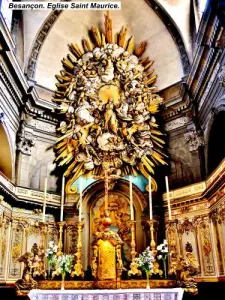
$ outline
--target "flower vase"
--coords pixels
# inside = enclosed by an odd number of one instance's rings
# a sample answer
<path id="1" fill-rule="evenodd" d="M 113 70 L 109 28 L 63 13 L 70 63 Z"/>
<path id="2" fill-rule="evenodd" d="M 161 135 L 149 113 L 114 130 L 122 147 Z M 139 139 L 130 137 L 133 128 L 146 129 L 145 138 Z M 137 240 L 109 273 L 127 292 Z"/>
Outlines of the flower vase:
<path id="1" fill-rule="evenodd" d="M 147 282 L 146 289 L 150 289 L 150 280 L 149 282 L 150 275 L 150 271 L 146 271 L 146 280 Z"/>
<path id="2" fill-rule="evenodd" d="M 47 271 L 48 275 L 48 280 L 52 279 L 51 278 L 51 268 L 49 262 L 48 265 L 48 273 Z"/>
<path id="3" fill-rule="evenodd" d="M 164 273 L 165 279 L 167 279 L 167 261 L 168 260 L 164 259 L 163 260 Z"/>
<path id="4" fill-rule="evenodd" d="M 65 288 L 65 275 L 67 274 L 63 273 L 60 275 L 62 275 L 61 288 L 61 290 L 64 290 Z"/>

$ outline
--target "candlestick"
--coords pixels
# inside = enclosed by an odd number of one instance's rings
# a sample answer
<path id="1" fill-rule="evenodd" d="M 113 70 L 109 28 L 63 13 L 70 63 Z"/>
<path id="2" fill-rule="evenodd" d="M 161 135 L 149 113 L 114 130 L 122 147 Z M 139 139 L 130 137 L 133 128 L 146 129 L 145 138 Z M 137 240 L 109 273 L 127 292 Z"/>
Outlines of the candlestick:
<path id="1" fill-rule="evenodd" d="M 60 221 L 59 223 L 58 221 L 59 229 L 59 238 L 58 245 L 57 256 L 62 256 L 63 254 L 62 250 L 63 248 L 63 228 L 66 223 L 64 221 Z"/>
<path id="2" fill-rule="evenodd" d="M 47 198 L 46 200 L 47 196 L 47 177 L 45 177 L 44 186 L 44 196 L 43 209 L 42 222 L 45 222 L 45 218 L 46 206 L 46 202 Z"/>
<path id="3" fill-rule="evenodd" d="M 105 178 L 105 184 L 104 182 L 105 190 L 105 195 L 104 199 L 105 203 L 105 214 L 107 217 L 108 213 L 108 197 L 109 185 L 108 172 L 109 171 L 105 170 L 105 176 L 104 174 Z"/>
<path id="4" fill-rule="evenodd" d="M 62 182 L 61 197 L 61 206 L 60 217 L 60 221 L 63 221 L 63 217 L 64 203 L 65 186 L 65 176 L 63 176 L 62 178 Z"/>
<path id="5" fill-rule="evenodd" d="M 82 208 L 82 181 L 80 178 L 80 199 L 79 203 L 80 201 L 79 206 L 79 222 L 81 222 Z"/>
<path id="6" fill-rule="evenodd" d="M 135 221 L 131 221 L 131 253 L 132 261 L 131 259 L 130 270 L 128 271 L 128 275 L 136 275 L 140 276 L 142 274 L 140 270 L 137 268 L 139 267 L 137 263 L 136 262 L 136 256 L 137 252 L 135 251 L 136 247 L 135 236 Z"/>
<path id="7" fill-rule="evenodd" d="M 152 220 L 152 197 L 151 182 L 151 177 L 149 174 L 149 208 L 150 220 Z"/>
<path id="8" fill-rule="evenodd" d="M 76 262 L 74 266 L 74 270 L 71 274 L 71 277 L 78 276 L 82 276 L 82 278 L 84 278 L 84 274 L 83 267 L 81 259 L 82 255 L 82 229 L 84 225 L 82 222 L 79 222 L 78 225 L 78 230 L 77 247 L 77 251 L 75 255 L 76 259 Z"/>
<path id="9" fill-rule="evenodd" d="M 131 220 L 134 220 L 134 216 L 133 205 L 133 201 L 132 186 L 132 180 L 130 175 L 130 210 Z"/>
<path id="10" fill-rule="evenodd" d="M 163 273 L 162 270 L 159 269 L 159 263 L 158 263 L 156 258 L 157 254 L 156 243 L 154 239 L 154 220 L 149 220 L 151 221 L 147 221 L 149 222 L 150 230 L 150 237 L 151 239 L 150 244 L 150 248 L 155 259 L 154 258 L 153 267 L 153 274 L 159 274 L 161 277 Z"/>
<path id="11" fill-rule="evenodd" d="M 165 177 L 166 186 L 167 198 L 168 206 L 169 220 L 172 220 L 171 208 L 170 203 L 169 189 L 168 176 Z"/>

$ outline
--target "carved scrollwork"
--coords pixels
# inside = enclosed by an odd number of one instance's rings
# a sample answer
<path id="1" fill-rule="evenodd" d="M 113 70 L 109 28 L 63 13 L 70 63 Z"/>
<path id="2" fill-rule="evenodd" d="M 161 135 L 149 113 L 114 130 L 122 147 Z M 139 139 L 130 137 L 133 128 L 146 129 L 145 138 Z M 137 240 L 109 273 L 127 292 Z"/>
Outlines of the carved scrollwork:
<path id="1" fill-rule="evenodd" d="M 200 146 L 204 146 L 204 139 L 202 133 L 201 133 L 194 129 L 192 129 L 184 135 L 185 139 L 189 146 L 189 151 L 192 152 L 197 150 Z"/>
<path id="2" fill-rule="evenodd" d="M 195 225 L 193 221 L 195 220 L 191 220 L 186 218 L 187 219 L 182 220 L 184 221 L 179 222 L 177 227 L 178 229 L 178 233 L 183 234 L 185 232 L 187 235 L 190 232 L 194 232 L 195 228 L 194 230 Z"/>

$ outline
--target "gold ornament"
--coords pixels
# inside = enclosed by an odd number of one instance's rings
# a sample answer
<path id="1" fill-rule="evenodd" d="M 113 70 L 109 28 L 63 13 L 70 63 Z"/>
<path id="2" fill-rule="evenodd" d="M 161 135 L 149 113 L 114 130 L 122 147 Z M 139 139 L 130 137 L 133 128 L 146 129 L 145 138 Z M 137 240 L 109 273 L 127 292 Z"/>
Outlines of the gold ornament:
<path id="1" fill-rule="evenodd" d="M 91 27 L 92 39 L 87 38 L 83 40 L 83 50 L 76 44 L 69 44 L 70 53 L 62 62 L 64 68 L 60 75 L 56 75 L 58 82 L 53 101 L 57 101 L 59 112 L 63 117 L 57 129 L 59 135 L 55 147 L 57 154 L 56 159 L 57 165 L 66 167 L 65 176 L 69 177 L 66 188 L 66 193 L 74 194 L 78 190 L 72 187 L 73 182 L 83 175 L 88 177 L 101 174 L 107 169 L 110 174 L 114 173 L 118 176 L 132 175 L 136 176 L 141 172 L 147 179 L 150 173 L 154 175 L 154 167 L 159 164 L 166 164 L 165 155 L 162 150 L 165 143 L 161 137 L 162 133 L 158 130 L 158 126 L 153 115 L 157 113 L 163 100 L 160 96 L 155 93 L 156 87 L 152 86 L 158 77 L 151 68 L 154 62 L 147 57 L 143 59 L 139 58 L 143 53 L 146 47 L 146 42 L 142 42 L 134 53 L 135 44 L 133 35 L 126 41 L 127 28 L 125 25 L 113 42 L 112 22 L 108 12 L 105 16 L 105 35 L 96 27 Z M 157 189 L 157 185 L 154 181 L 153 191 Z"/>

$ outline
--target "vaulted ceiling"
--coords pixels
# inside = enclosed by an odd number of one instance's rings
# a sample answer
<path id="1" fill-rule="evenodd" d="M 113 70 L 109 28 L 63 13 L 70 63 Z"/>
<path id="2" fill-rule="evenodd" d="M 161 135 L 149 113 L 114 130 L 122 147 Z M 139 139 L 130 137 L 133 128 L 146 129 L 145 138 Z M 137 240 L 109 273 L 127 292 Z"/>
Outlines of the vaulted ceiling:
<path id="1" fill-rule="evenodd" d="M 157 86 L 161 90 L 180 81 L 185 74 L 184 60 L 188 63 L 190 51 L 189 18 L 189 14 L 190 0 L 128 0 L 122 0 L 122 9 L 119 11 L 111 11 L 110 14 L 113 20 L 113 33 L 119 32 L 122 26 L 127 24 L 129 28 L 127 36 L 134 35 L 137 44 L 146 39 L 148 46 L 145 55 L 155 61 L 153 67 L 158 75 Z M 62 58 L 68 54 L 68 43 L 75 42 L 79 43 L 86 34 L 91 25 L 98 26 L 104 30 L 104 12 L 100 11 L 65 11 L 59 12 L 39 11 L 23 11 L 24 37 L 24 48 L 25 70 L 32 79 L 36 81 L 38 85 L 42 86 L 51 90 L 55 90 L 55 79 L 54 75 L 60 72 Z M 30 75 L 29 68 L 32 72 L 32 76 Z"/>

